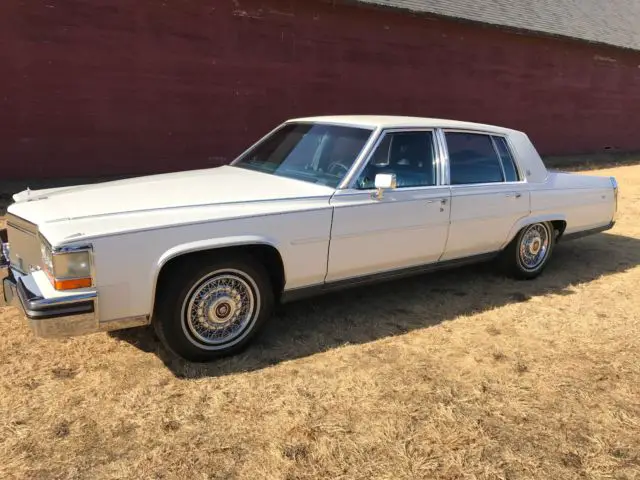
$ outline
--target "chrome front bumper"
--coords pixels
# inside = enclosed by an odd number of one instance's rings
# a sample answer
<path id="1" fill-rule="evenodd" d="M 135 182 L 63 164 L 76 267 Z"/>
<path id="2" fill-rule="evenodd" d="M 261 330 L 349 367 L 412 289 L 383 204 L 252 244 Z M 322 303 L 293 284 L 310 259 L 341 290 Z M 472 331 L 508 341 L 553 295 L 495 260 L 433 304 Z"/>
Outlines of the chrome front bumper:
<path id="1" fill-rule="evenodd" d="M 85 291 L 60 295 L 46 295 L 39 286 L 33 274 L 24 275 L 9 265 L 9 245 L 0 238 L 0 278 L 3 288 L 3 293 L 0 297 L 0 306 L 8 305 L 17 307 L 25 318 L 36 337 L 63 337 L 79 335 L 99 331 L 99 323 L 96 315 L 97 295 L 96 291 Z"/>

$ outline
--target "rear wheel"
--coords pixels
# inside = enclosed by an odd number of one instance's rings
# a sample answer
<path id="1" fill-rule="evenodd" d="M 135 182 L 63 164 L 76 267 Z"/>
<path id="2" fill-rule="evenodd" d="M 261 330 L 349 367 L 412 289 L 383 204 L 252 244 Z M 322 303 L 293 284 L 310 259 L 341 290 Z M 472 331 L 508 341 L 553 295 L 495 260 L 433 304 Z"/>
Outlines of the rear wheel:
<path id="1" fill-rule="evenodd" d="M 533 279 L 541 274 L 548 262 L 552 254 L 555 244 L 555 234 L 553 226 L 546 222 L 530 224 L 523 228 L 503 252 L 501 258 L 503 266 L 507 273 L 515 278 L 526 279 Z"/>
<path id="2" fill-rule="evenodd" d="M 274 294 L 265 267 L 249 257 L 238 257 L 226 259 L 213 259 L 199 265 L 187 261 L 173 272 L 170 278 L 165 279 L 155 313 L 154 327 L 163 344 L 177 355 L 191 361 L 202 362 L 237 353 L 248 345 L 263 323 L 271 314 L 274 302 Z"/>

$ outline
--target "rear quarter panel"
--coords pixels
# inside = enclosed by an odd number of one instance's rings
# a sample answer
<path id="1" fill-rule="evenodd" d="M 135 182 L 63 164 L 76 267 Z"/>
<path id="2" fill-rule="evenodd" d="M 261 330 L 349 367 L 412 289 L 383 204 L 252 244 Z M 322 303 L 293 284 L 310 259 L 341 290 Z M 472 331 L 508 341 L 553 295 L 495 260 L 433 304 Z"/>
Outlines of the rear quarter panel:
<path id="1" fill-rule="evenodd" d="M 509 135 L 509 140 L 518 162 L 520 170 L 528 185 L 530 193 L 530 216 L 516 223 L 510 233 L 509 240 L 514 237 L 521 228 L 528 224 L 541 221 L 562 220 L 568 224 L 564 233 L 569 234 L 597 228 L 608 225 L 615 215 L 615 198 L 611 181 L 608 177 L 552 172 L 547 169 L 533 143 L 525 133 L 513 130 Z"/>
<path id="2" fill-rule="evenodd" d="M 609 178 L 586 175 L 550 172 L 545 182 L 537 185 L 532 185 L 531 196 L 531 205 L 532 215 L 561 214 L 567 223 L 565 234 L 569 234 L 604 226 L 610 223 L 614 215 L 615 205 L 614 192 Z"/>

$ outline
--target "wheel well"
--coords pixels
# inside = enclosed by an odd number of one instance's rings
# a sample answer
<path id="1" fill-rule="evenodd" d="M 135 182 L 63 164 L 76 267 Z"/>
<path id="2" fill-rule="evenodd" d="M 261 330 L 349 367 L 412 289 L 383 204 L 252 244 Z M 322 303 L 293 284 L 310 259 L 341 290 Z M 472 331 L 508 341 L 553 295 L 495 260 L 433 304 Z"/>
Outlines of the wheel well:
<path id="1" fill-rule="evenodd" d="M 542 222 L 543 223 L 550 223 L 556 233 L 556 237 L 555 240 L 558 241 L 564 232 L 567 226 L 566 221 L 562 220 L 550 220 L 552 221 Z M 504 248 L 505 250 L 513 242 L 517 239 L 519 233 L 532 224 L 526 224 L 520 228 L 509 242 Z M 538 222 L 532 222 L 535 223 L 540 223 Z"/>
<path id="2" fill-rule="evenodd" d="M 556 234 L 556 241 L 560 239 L 563 234 L 565 230 L 567 225 L 566 221 L 560 220 L 554 220 L 550 222 L 557 233 Z"/>
<path id="3" fill-rule="evenodd" d="M 154 299 L 154 309 L 163 287 L 168 279 L 179 272 L 187 264 L 217 257 L 221 255 L 228 256 L 236 255 L 249 257 L 262 264 L 265 268 L 270 278 L 276 299 L 279 299 L 282 294 L 286 280 L 285 276 L 284 265 L 280 254 L 276 248 L 272 246 L 264 244 L 252 244 L 246 245 L 224 247 L 187 253 L 172 258 L 162 266 L 157 278 Z"/>

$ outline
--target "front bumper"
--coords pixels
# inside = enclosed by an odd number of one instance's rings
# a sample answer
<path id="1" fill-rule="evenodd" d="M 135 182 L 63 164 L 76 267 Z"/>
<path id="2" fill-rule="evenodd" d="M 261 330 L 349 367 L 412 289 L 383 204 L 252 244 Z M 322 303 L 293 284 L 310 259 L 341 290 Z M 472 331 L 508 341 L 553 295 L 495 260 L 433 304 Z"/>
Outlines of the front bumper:
<path id="1" fill-rule="evenodd" d="M 97 294 L 95 290 L 83 290 L 79 292 L 57 292 L 47 283 L 42 281 L 43 272 L 39 271 L 24 275 L 8 264 L 8 245 L 0 239 L 0 275 L 4 292 L 0 298 L 0 306 L 7 305 L 18 307 L 36 337 L 61 337 L 74 336 L 99 331 L 99 322 L 96 314 L 97 300 Z"/>

